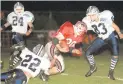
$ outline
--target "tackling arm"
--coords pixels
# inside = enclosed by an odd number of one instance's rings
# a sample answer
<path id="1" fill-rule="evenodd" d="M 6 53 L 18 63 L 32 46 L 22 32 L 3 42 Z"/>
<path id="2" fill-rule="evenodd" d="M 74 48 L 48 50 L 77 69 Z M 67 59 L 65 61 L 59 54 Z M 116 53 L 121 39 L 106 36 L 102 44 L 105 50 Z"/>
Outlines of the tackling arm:
<path id="1" fill-rule="evenodd" d="M 64 52 L 69 52 L 69 47 L 67 46 L 62 45 L 64 46 L 60 45 L 63 44 L 61 42 L 66 38 L 62 35 L 63 34 L 59 32 L 56 36 L 57 37 L 53 38 L 53 42 L 56 46 L 59 51 Z"/>

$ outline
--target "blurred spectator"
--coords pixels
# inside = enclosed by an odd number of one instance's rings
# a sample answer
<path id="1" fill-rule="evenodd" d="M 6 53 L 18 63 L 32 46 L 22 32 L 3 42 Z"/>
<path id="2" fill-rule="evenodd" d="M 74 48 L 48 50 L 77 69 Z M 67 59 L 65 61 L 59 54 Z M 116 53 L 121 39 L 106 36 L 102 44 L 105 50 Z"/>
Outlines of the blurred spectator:
<path id="1" fill-rule="evenodd" d="M 0 11 L 0 15 L 1 25 L 2 25 L 6 23 L 5 11 L 0 10 L 2 11 Z M 11 30 L 11 26 L 8 26 L 10 27 L 5 30 Z"/>

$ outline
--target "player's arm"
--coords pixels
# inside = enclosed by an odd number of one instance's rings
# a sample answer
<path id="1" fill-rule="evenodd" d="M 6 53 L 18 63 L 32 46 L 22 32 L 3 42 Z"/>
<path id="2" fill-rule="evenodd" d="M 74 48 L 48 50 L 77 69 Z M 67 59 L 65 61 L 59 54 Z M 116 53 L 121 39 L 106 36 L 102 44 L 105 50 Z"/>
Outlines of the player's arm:
<path id="1" fill-rule="evenodd" d="M 57 58 L 60 54 L 59 50 L 56 48 L 55 47 L 53 59 L 52 58 L 50 68 L 54 67 L 55 63 L 57 59 Z"/>
<path id="2" fill-rule="evenodd" d="M 67 46 L 63 46 L 61 45 L 61 41 L 65 39 L 65 38 L 62 33 L 59 32 L 56 36 L 57 37 L 53 38 L 52 42 L 53 40 L 53 42 L 56 46 L 59 51 L 64 52 L 69 52 L 69 48 Z"/>
<path id="3" fill-rule="evenodd" d="M 113 21 L 112 26 L 115 30 L 119 36 L 121 40 L 122 38 L 123 40 L 123 34 L 121 32 L 119 27 L 118 27 Z"/>
<path id="4" fill-rule="evenodd" d="M 28 23 L 29 28 L 27 32 L 26 31 L 26 36 L 29 36 L 32 32 L 34 28 L 33 21 L 34 23 L 35 18 L 33 14 L 34 13 L 32 13 L 29 11 L 25 11 L 25 14 L 29 16 L 29 17 L 26 18 Z"/>
<path id="5" fill-rule="evenodd" d="M 29 36 L 32 32 L 34 28 L 33 24 L 34 23 L 30 22 L 28 23 L 29 29 L 26 33 L 26 36 Z"/>
<path id="6" fill-rule="evenodd" d="M 56 59 L 57 59 L 55 55 L 54 56 L 54 57 L 51 61 L 51 63 L 50 68 L 54 67 Z"/>
<path id="7" fill-rule="evenodd" d="M 68 52 L 69 52 L 69 47 L 65 46 L 63 47 L 59 44 L 56 45 L 56 46 L 60 51 L 65 53 Z"/>
<path id="8" fill-rule="evenodd" d="M 3 25 L 2 26 L 0 29 L 0 33 L 3 29 L 4 31 L 8 26 L 12 25 L 8 22 L 7 22 Z"/>

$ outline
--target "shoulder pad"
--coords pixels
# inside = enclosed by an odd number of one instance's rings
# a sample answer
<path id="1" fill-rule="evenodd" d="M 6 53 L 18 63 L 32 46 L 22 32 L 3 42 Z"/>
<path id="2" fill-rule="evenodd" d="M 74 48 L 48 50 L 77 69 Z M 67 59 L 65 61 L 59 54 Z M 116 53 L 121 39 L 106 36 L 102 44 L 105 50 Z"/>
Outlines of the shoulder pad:
<path id="1" fill-rule="evenodd" d="M 105 20 L 109 19 L 114 20 L 114 16 L 112 12 L 108 10 L 104 10 L 104 11 L 100 13 L 100 16 L 101 20 Z"/>

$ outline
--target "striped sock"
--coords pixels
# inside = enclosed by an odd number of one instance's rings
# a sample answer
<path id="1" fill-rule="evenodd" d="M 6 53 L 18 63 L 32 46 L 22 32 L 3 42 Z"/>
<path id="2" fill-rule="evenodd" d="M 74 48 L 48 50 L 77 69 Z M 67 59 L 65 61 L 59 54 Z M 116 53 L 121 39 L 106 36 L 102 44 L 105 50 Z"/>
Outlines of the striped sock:
<path id="1" fill-rule="evenodd" d="M 88 55 L 90 56 L 87 56 L 88 61 L 90 65 L 94 65 L 95 64 L 94 57 L 93 55 Z"/>
<path id="2" fill-rule="evenodd" d="M 118 61 L 118 58 L 116 58 L 112 57 L 111 62 L 110 69 L 114 69 L 115 68 Z"/>

